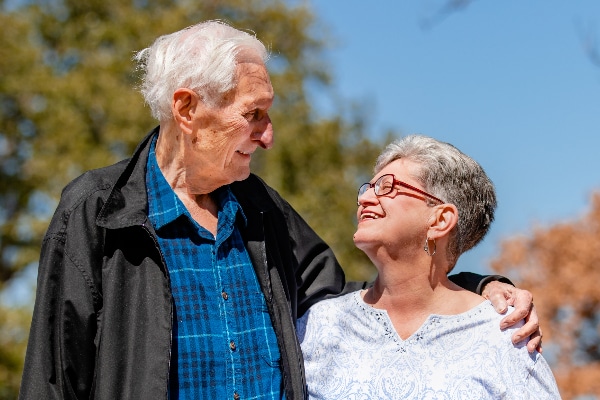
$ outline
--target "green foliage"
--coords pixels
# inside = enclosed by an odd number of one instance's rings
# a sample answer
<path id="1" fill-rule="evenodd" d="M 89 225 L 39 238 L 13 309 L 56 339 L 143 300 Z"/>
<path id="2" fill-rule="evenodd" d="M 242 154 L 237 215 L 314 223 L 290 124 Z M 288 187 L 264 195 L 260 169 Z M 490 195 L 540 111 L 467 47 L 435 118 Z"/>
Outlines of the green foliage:
<path id="1" fill-rule="evenodd" d="M 156 37 L 208 19 L 222 19 L 241 29 L 252 30 L 273 51 L 269 66 L 277 98 L 271 116 L 274 122 L 276 143 L 274 149 L 258 154 L 252 169 L 279 191 L 335 250 L 350 279 L 371 279 L 373 271 L 364 255 L 353 248 L 352 237 L 355 226 L 355 196 L 357 184 L 368 178 L 378 147 L 364 136 L 361 115 L 352 120 L 341 116 L 346 110 L 340 105 L 340 116 L 327 117 L 316 115 L 306 90 L 307 83 L 316 84 L 326 93 L 330 78 L 321 56 L 328 40 L 313 33 L 316 22 L 309 8 L 303 3 L 292 5 L 282 0 L 215 0 L 211 1 L 119 0 L 59 0 L 55 1 L 32 0 L 9 12 L 0 1 L 0 180 L 0 290 L 26 266 L 37 262 L 41 240 L 62 189 L 70 180 L 87 170 L 107 165 L 128 156 L 142 137 L 156 124 L 136 90 L 137 78 L 132 59 L 133 53 L 149 45 Z M 23 337 L 0 342 L 0 396 L 15 390 L 20 374 Z M 29 318 L 19 319 L 1 309 L 0 337 L 29 325 Z"/>
<path id="2" fill-rule="evenodd" d="M 31 317 L 31 310 L 28 308 L 7 308 L 0 306 L 0 400 L 16 399 L 18 394 L 21 377 L 20 372 L 23 367 L 24 356 L 27 342 L 29 324 Z"/>

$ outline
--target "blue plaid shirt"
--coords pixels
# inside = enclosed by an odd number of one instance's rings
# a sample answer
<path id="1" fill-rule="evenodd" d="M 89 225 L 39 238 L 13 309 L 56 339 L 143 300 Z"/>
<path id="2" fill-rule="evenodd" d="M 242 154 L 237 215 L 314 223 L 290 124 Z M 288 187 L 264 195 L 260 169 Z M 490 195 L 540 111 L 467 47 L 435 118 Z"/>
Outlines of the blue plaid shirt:
<path id="1" fill-rule="evenodd" d="M 283 399 L 279 349 L 269 313 L 252 265 L 236 224 L 247 223 L 241 207 L 228 187 L 222 188 L 213 193 L 219 207 L 217 237 L 194 221 L 188 211 L 162 175 L 156 160 L 154 139 L 148 159 L 146 176 L 149 205 L 149 218 L 158 235 L 158 242 L 169 272 L 174 303 L 172 356 L 169 399 Z"/>

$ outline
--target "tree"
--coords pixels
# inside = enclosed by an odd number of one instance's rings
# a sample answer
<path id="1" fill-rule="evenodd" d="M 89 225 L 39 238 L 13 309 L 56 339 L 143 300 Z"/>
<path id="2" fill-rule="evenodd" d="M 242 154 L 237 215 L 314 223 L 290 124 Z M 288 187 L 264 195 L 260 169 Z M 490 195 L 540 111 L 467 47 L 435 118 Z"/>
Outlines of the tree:
<path id="1" fill-rule="evenodd" d="M 597 283 L 600 278 L 600 192 L 592 195 L 591 208 L 587 214 L 575 221 L 556 224 L 547 228 L 537 227 L 527 237 L 517 237 L 503 241 L 499 256 L 492 261 L 492 269 L 511 278 L 519 287 L 526 287 L 533 293 L 536 303 L 540 305 L 538 311 L 544 334 L 545 352 L 552 364 L 562 396 L 566 399 L 573 399 L 580 396 L 600 393 L 600 294 Z"/>
<path id="2" fill-rule="evenodd" d="M 349 256 L 351 218 L 344 217 L 353 214 L 356 171 L 368 171 L 376 153 L 376 147 L 361 134 L 360 117 L 353 121 L 337 117 L 319 120 L 310 105 L 305 88 L 307 81 L 319 82 L 326 89 L 329 77 L 319 58 L 324 42 L 308 33 L 314 18 L 304 6 L 293 8 L 278 0 L 252 1 L 237 0 L 200 2 L 192 7 L 187 1 L 81 1 L 66 0 L 62 2 L 33 1 L 26 7 L 0 14 L 3 29 L 0 38 L 2 75 L 0 79 L 0 199 L 2 228 L 0 232 L 0 285 L 8 280 L 25 265 L 36 261 L 41 237 L 61 189 L 68 181 L 86 170 L 108 164 L 129 155 L 142 134 L 155 124 L 134 88 L 137 82 L 131 59 L 133 52 L 146 46 L 158 35 L 176 30 L 201 20 L 218 18 L 227 20 L 237 27 L 255 29 L 258 36 L 274 50 L 270 67 L 277 97 L 272 116 L 276 129 L 278 147 L 258 159 L 253 169 L 276 187 L 329 238 L 353 275 L 355 255 Z M 343 219 L 331 221 L 334 215 L 344 215 Z"/>
<path id="3" fill-rule="evenodd" d="M 30 308 L 0 307 L 0 399 L 16 399 L 21 379 L 20 372 L 22 370 L 28 334 L 28 329 L 31 318 L 31 313 Z"/>
<path id="4" fill-rule="evenodd" d="M 135 88 L 138 81 L 132 58 L 133 52 L 149 45 L 156 37 L 208 19 L 222 19 L 241 29 L 251 29 L 271 48 L 273 56 L 268 65 L 277 97 L 271 115 L 275 127 L 276 143 L 274 149 L 258 155 L 252 169 L 278 190 L 332 246 L 351 279 L 370 279 L 372 271 L 365 257 L 353 247 L 353 239 L 356 185 L 368 176 L 379 147 L 363 135 L 363 115 L 356 113 L 354 118 L 345 117 L 348 107 L 341 105 L 337 116 L 320 116 L 311 106 L 310 96 L 306 89 L 308 82 L 326 93 L 330 78 L 320 56 L 328 39 L 314 35 L 315 20 L 306 4 L 291 5 L 282 0 L 216 0 L 208 1 L 174 0 L 87 0 L 31 0 L 17 3 L 17 8 L 10 10 L 0 1 L 0 208 L 0 290 L 28 265 L 36 266 L 42 237 L 62 189 L 70 180 L 87 170 L 107 165 L 128 156 L 142 136 L 156 124 Z M 10 335 L 9 341 L 0 341 L 0 374 L 13 373 L 10 379 L 0 379 L 0 396 L 14 397 L 14 376 L 20 377 L 20 364 L 7 349 L 25 341 L 22 335 Z M 15 321 L 14 312 L 0 305 L 0 315 Z M 15 327 L 0 324 L 0 338 Z"/>

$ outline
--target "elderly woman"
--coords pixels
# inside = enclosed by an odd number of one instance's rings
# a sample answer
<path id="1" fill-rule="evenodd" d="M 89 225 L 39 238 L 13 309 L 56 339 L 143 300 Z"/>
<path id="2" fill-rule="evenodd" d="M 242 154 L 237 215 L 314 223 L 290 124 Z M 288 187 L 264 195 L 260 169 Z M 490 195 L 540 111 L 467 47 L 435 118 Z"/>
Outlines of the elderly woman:
<path id="1" fill-rule="evenodd" d="M 496 199 L 493 184 L 478 164 L 453 146 L 427 137 L 412 135 L 390 144 L 378 158 L 373 180 L 361 186 L 358 192 L 358 226 L 353 241 L 377 267 L 378 275 L 372 287 L 317 303 L 297 323 L 305 363 L 310 398 L 329 399 L 393 399 L 408 398 L 431 399 L 490 399 L 507 398 L 554 399 L 560 397 L 552 372 L 540 353 L 527 351 L 524 340 L 514 346 L 510 336 L 519 325 L 500 331 L 499 323 L 503 316 L 495 312 L 489 301 L 452 283 L 447 276 L 461 255 L 481 241 L 493 221 Z"/>

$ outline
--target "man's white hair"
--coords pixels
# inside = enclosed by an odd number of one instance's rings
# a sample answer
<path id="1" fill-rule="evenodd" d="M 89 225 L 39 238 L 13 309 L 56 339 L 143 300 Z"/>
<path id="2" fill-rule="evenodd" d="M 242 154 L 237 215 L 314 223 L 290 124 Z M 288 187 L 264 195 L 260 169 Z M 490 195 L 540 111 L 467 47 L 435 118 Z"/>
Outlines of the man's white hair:
<path id="1" fill-rule="evenodd" d="M 136 53 L 134 58 L 143 74 L 140 90 L 151 110 L 152 116 L 163 123 L 172 119 L 171 106 L 173 93 L 179 88 L 188 88 L 196 92 L 209 107 L 218 106 L 224 95 L 235 87 L 237 83 L 235 73 L 237 63 L 241 54 L 251 54 L 265 63 L 269 57 L 269 53 L 263 44 L 252 34 L 238 30 L 221 21 L 214 20 L 200 23 L 168 35 L 160 36 L 151 46 Z"/>

